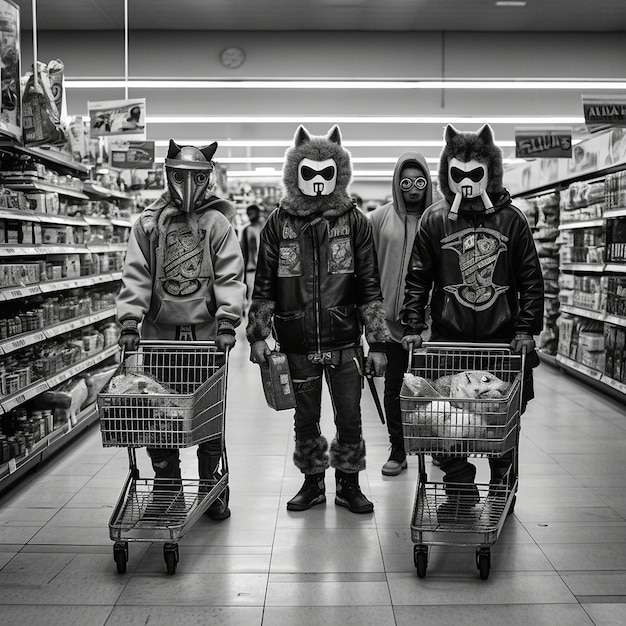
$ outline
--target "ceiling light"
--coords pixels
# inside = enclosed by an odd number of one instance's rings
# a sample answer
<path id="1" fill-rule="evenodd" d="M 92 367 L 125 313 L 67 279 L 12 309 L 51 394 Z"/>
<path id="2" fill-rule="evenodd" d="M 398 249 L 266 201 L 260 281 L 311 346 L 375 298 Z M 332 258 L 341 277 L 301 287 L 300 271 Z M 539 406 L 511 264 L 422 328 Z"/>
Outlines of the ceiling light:
<path id="1" fill-rule="evenodd" d="M 272 89 L 347 89 L 380 90 L 459 89 L 526 90 L 626 90 L 626 80 L 588 79 L 567 80 L 556 78 L 547 78 L 539 80 L 512 79 L 436 80 L 408 79 L 404 80 L 346 80 L 342 79 L 332 80 L 235 80 L 169 79 L 92 79 L 64 78 L 64 89 L 109 89 L 113 88 L 158 89 Z"/>
<path id="2" fill-rule="evenodd" d="M 219 124 L 292 124 L 297 125 L 303 123 L 338 124 L 461 124 L 526 124 L 532 125 L 543 124 L 584 124 L 584 116 L 529 116 L 468 115 L 464 116 L 360 116 L 319 116 L 311 115 L 289 116 L 268 116 L 256 115 L 214 116 L 199 115 L 181 116 L 153 116 L 147 115 L 146 124 L 198 124 L 202 123 Z"/>
<path id="3" fill-rule="evenodd" d="M 523 0 L 499 0 L 495 2 L 495 6 L 502 7 L 522 7 L 526 6 L 527 2 Z"/>

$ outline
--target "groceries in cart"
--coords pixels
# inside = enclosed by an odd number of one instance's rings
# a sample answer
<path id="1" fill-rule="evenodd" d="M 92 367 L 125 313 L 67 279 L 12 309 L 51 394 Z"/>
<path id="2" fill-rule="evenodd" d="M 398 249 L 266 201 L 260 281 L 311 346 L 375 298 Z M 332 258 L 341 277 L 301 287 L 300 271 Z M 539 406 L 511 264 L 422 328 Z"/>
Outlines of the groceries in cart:
<path id="1" fill-rule="evenodd" d="M 107 417 L 110 423 L 109 436 L 102 440 L 105 445 L 120 445 L 131 444 L 139 446 L 151 446 L 171 443 L 175 433 L 184 428 L 185 407 L 181 407 L 180 400 L 169 386 L 159 381 L 158 378 L 144 371 L 127 370 L 112 377 L 106 390 L 109 410 Z"/>
<path id="2" fill-rule="evenodd" d="M 168 394 L 173 392 L 167 387 L 155 377 L 143 372 L 142 373 L 134 372 L 124 372 L 113 377 L 109 383 L 108 392 L 115 395 L 122 394 Z"/>
<path id="3" fill-rule="evenodd" d="M 498 439 L 504 436 L 507 422 L 507 403 L 512 390 L 511 383 L 501 379 L 489 371 L 481 370 L 466 370 L 455 374 L 443 376 L 430 380 L 410 372 L 405 373 L 401 393 L 404 398 L 416 398 L 411 410 L 405 411 L 403 420 L 406 426 L 415 425 L 411 435 L 420 438 L 442 439 L 436 447 L 441 451 L 451 451 L 458 443 L 458 439 L 472 439 L 477 440 L 474 447 L 478 450 L 482 439 Z"/>

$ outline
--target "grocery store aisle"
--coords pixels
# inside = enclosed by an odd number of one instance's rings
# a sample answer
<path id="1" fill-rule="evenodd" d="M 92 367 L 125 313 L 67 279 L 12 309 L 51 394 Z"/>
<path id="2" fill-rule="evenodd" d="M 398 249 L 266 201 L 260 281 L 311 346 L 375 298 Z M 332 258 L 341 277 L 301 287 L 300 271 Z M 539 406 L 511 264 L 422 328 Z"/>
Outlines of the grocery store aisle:
<path id="1" fill-rule="evenodd" d="M 541 365 L 536 374 L 537 397 L 523 418 L 521 446 L 521 483 L 516 508 L 492 550 L 492 566 L 489 580 L 480 580 L 474 561 L 475 548 L 433 547 L 426 579 L 416 578 L 410 527 L 418 459 L 410 457 L 408 470 L 398 477 L 383 477 L 379 470 L 389 454 L 386 433 L 377 416 L 369 391 L 365 389 L 363 405 L 368 468 L 362 475 L 363 490 L 375 502 L 374 514 L 359 516 L 334 505 L 334 486 L 330 471 L 327 479 L 328 503 L 302 513 L 287 512 L 285 503 L 300 487 L 301 477 L 290 460 L 293 451 L 291 411 L 270 411 L 263 398 L 258 369 L 248 362 L 248 348 L 242 336 L 231 356 L 227 416 L 232 518 L 220 523 L 203 518 L 186 532 L 180 543 L 180 560 L 175 576 L 166 574 L 161 544 L 131 542 L 127 574 L 117 574 L 107 524 L 129 468 L 125 448 L 102 448 L 98 426 L 90 427 L 82 438 L 0 498 L 0 607 L 2 625 L 156 625 L 219 624 L 225 626 L 302 626 L 326 624 L 389 626 L 470 624 L 493 625 L 623 625 L 626 621 L 626 418 L 623 406 L 551 366 Z M 193 476 L 194 450 L 185 450 L 184 475 Z M 441 472 L 428 462 L 427 468 L 435 481 Z M 325 435 L 333 436 L 329 418 L 325 418 Z M 145 450 L 137 453 L 147 471 Z M 481 473 L 487 461 L 479 459 Z"/>

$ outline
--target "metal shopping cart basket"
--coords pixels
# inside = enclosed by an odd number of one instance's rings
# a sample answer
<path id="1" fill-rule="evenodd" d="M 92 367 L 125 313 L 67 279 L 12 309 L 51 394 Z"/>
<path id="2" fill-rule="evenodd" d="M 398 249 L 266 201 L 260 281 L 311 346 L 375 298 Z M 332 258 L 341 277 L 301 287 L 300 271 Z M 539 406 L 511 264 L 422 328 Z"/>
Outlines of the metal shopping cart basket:
<path id="1" fill-rule="evenodd" d="M 426 574 L 430 546 L 476 546 L 476 565 L 482 579 L 488 578 L 491 564 L 490 546 L 496 542 L 507 516 L 514 506 L 517 487 L 519 431 L 525 355 L 512 354 L 507 344 L 460 344 L 426 343 L 421 348 L 412 350 L 400 398 L 405 446 L 407 454 L 418 456 L 418 479 L 411 523 L 411 537 L 414 544 L 414 560 L 418 577 L 423 578 Z M 428 482 L 424 455 L 443 456 L 498 457 L 512 451 L 512 466 L 501 484 L 480 484 Z"/>
<path id="2" fill-rule="evenodd" d="M 224 444 L 224 431 L 227 383 L 228 352 L 218 351 L 214 342 L 143 341 L 137 351 L 123 354 L 119 375 L 114 376 L 105 390 L 98 395 L 98 408 L 103 446 L 128 447 L 129 474 L 109 522 L 110 537 L 114 542 L 113 554 L 119 574 L 125 572 L 129 554 L 128 541 L 164 542 L 164 557 L 168 573 L 174 575 L 179 558 L 177 542 L 218 497 L 227 507 L 229 497 L 227 456 Z M 136 457 L 136 447 L 181 448 L 197 445 L 211 439 L 219 439 L 221 447 L 221 475 L 212 480 L 184 479 L 172 481 L 163 488 L 154 478 L 140 478 Z"/>

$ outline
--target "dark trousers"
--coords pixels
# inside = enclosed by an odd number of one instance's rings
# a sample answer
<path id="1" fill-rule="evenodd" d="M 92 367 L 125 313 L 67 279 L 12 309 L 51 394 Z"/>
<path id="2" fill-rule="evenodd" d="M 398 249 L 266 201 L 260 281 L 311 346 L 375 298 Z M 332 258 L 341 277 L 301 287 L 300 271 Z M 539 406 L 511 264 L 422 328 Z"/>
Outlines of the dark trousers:
<path id="1" fill-rule="evenodd" d="M 409 359 L 409 353 L 398 342 L 386 342 L 387 366 L 384 381 L 384 396 L 383 400 L 390 443 L 393 449 L 404 450 L 404 442 L 400 403 L 400 394 L 404 374 L 407 370 Z"/>
<path id="2" fill-rule="evenodd" d="M 331 399 L 338 441 L 344 444 L 357 444 L 361 441 L 362 431 L 360 402 L 362 394 L 362 351 L 350 348 L 334 352 L 332 360 L 337 362 L 314 363 L 310 360 L 309 355 L 292 353 L 287 354 L 296 400 L 296 406 L 294 420 L 295 435 L 297 442 L 315 439 L 321 435 L 320 423 L 321 411 L 322 378 L 325 378 Z"/>

